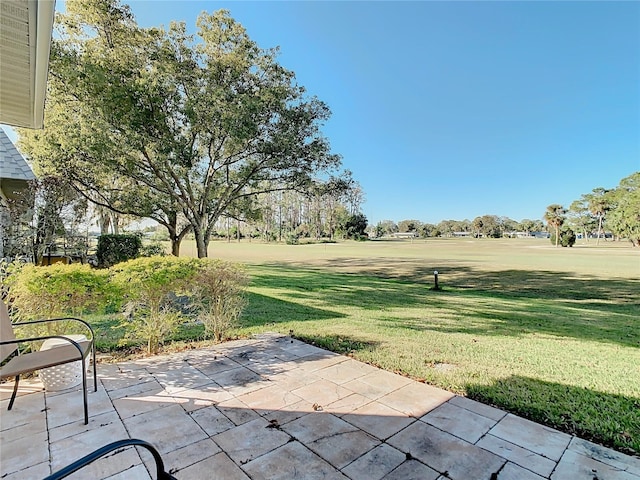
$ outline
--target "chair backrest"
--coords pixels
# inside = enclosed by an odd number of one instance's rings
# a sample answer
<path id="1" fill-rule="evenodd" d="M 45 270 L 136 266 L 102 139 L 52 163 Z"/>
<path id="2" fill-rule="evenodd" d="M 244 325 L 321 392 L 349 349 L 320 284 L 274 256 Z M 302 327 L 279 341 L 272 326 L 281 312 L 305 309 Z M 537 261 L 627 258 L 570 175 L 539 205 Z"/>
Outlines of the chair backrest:
<path id="1" fill-rule="evenodd" d="M 8 309 L 5 303 L 0 300 L 0 341 L 16 340 L 9 316 Z M 13 353 L 17 348 L 17 344 L 10 344 L 8 345 L 0 345 L 0 362 L 3 361 Z"/>

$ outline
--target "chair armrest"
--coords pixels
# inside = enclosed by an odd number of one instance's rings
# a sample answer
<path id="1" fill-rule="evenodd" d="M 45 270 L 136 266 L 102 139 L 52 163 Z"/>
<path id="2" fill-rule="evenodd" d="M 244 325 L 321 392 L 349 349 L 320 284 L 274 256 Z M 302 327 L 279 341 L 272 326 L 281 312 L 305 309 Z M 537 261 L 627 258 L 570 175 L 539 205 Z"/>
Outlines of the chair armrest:
<path id="1" fill-rule="evenodd" d="M 84 355 L 82 349 L 79 343 L 65 336 L 61 335 L 48 335 L 48 336 L 25 338 L 23 338 L 5 341 L 0 341 L 0 345 L 11 344 L 18 344 L 28 342 L 44 340 L 51 339 L 61 339 L 70 343 L 73 344 L 80 354 L 81 359 Z"/>
<path id="2" fill-rule="evenodd" d="M 140 446 L 149 450 L 155 460 L 158 480 L 176 480 L 175 477 L 165 471 L 163 462 L 159 453 L 151 444 L 145 441 L 137 439 L 125 439 L 108 444 L 81 458 L 75 462 L 67 466 L 47 477 L 43 480 L 59 480 L 68 476 L 109 453 L 115 450 L 128 446 Z"/>
<path id="3" fill-rule="evenodd" d="M 36 320 L 25 322 L 20 322 L 12 323 L 12 327 L 29 325 L 41 323 L 49 323 L 65 321 L 73 321 L 81 323 L 90 331 L 91 335 L 90 340 L 93 342 L 95 336 L 94 331 L 90 324 L 84 320 L 78 318 L 72 317 L 62 317 L 60 318 L 44 319 Z"/>

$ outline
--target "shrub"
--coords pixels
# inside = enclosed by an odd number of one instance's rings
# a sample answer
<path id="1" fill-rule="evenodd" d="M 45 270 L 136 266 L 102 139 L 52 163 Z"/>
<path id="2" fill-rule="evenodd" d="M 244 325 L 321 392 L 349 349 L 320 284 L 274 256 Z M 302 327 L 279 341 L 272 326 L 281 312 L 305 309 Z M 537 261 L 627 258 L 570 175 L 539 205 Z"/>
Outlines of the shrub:
<path id="1" fill-rule="evenodd" d="M 289 233 L 285 239 L 286 244 L 289 245 L 298 245 L 299 243 L 299 236 L 296 234 L 291 233 L 290 235 Z"/>
<path id="2" fill-rule="evenodd" d="M 563 247 L 571 247 L 575 244 L 576 240 L 576 236 L 573 230 L 567 226 L 563 226 L 560 231 L 559 238 L 559 244 Z M 555 232 L 552 232 L 550 236 L 550 240 L 553 245 L 557 244 L 556 243 Z"/>
<path id="3" fill-rule="evenodd" d="M 78 316 L 86 312 L 103 310 L 109 304 L 115 302 L 119 295 L 117 290 L 109 281 L 108 272 L 92 269 L 89 265 L 75 264 L 56 264 L 49 266 L 35 266 L 31 264 L 13 264 L 9 269 L 6 280 L 12 309 L 14 316 L 23 321 L 44 318 L 71 316 Z M 36 335 L 61 333 L 66 325 L 59 323 L 59 328 L 55 328 L 52 323 L 46 326 L 46 331 L 39 330 L 42 326 L 34 325 L 30 333 Z"/>
<path id="4" fill-rule="evenodd" d="M 205 335 L 212 336 L 217 341 L 221 341 L 229 329 L 233 327 L 246 304 L 244 296 L 244 289 L 248 283 L 248 277 L 243 269 L 239 265 L 218 260 L 203 260 L 203 266 L 194 279 L 192 292 L 194 306 L 205 327 Z"/>
<path id="5" fill-rule="evenodd" d="M 198 259 L 181 258 L 170 256 L 163 257 L 155 256 L 127 261 L 114 266 L 110 269 L 113 275 L 113 282 L 124 291 L 127 302 L 127 308 L 131 318 L 125 322 L 128 332 L 128 337 L 146 339 L 149 353 L 157 353 L 159 347 L 169 334 L 175 331 L 181 319 L 180 313 L 175 310 L 174 300 L 174 294 L 189 290 L 193 278 L 198 272 L 200 263 Z"/>
<path id="6" fill-rule="evenodd" d="M 146 245 L 143 245 L 140 251 L 140 257 L 162 256 L 166 256 L 166 250 L 165 246 L 158 242 L 154 241 Z"/>
<path id="7" fill-rule="evenodd" d="M 102 235 L 98 238 L 97 253 L 98 265 L 105 268 L 138 257 L 142 246 L 142 242 L 140 236 L 136 235 Z"/>

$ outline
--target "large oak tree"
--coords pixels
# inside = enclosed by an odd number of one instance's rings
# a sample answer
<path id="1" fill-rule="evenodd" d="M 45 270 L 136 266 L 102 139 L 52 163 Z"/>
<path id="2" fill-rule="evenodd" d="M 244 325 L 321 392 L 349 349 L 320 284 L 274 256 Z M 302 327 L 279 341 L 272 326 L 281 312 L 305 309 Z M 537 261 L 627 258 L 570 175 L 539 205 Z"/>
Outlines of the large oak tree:
<path id="1" fill-rule="evenodd" d="M 128 7 L 115 0 L 68 0 L 65 14 L 59 15 L 51 55 L 48 99 L 45 114 L 46 128 L 42 131 L 20 131 L 20 147 L 44 170 L 70 178 L 77 189 L 93 201 L 120 212 L 153 218 L 168 228 L 176 255 L 180 241 L 189 230 L 195 235 L 199 257 L 205 257 L 215 221 L 248 198 L 273 189 L 299 188 L 315 176 L 340 168 L 340 157 L 331 153 L 328 141 L 319 130 L 330 114 L 328 107 L 296 83 L 294 73 L 277 63 L 277 49 L 261 49 L 225 10 L 198 16 L 196 35 L 188 35 L 185 23 L 171 23 L 168 29 L 138 27 Z"/>

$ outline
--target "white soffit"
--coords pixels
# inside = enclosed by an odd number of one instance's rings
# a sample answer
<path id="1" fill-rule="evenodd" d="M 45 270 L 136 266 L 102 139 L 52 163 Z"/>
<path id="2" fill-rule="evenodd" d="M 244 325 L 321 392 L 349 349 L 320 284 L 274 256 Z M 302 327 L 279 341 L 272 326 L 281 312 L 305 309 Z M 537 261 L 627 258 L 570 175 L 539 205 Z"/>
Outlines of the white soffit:
<path id="1" fill-rule="evenodd" d="M 0 0 L 0 123 L 21 127 L 34 128 L 43 128 L 44 106 L 51 39 L 54 18 L 55 0 Z"/>

